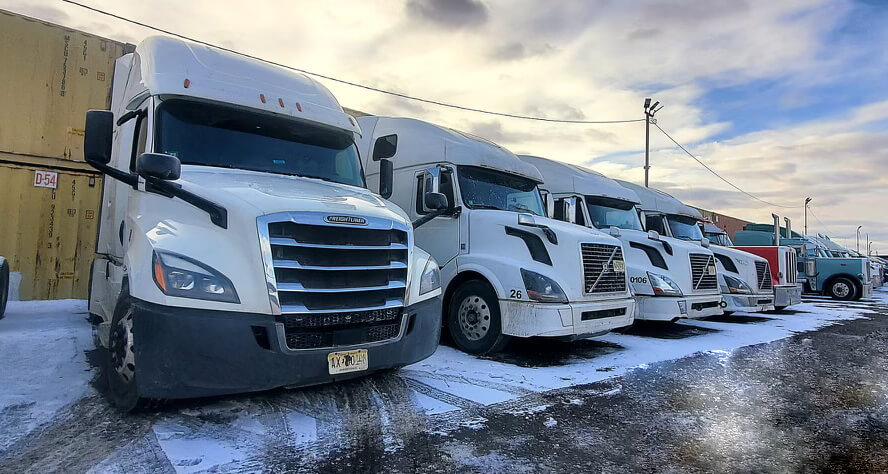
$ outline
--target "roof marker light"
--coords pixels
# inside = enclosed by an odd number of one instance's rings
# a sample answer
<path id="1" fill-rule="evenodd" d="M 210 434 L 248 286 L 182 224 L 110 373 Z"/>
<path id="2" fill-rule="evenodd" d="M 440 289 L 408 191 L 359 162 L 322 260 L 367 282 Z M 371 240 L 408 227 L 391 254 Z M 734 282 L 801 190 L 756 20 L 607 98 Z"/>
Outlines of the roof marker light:
<path id="1" fill-rule="evenodd" d="M 184 88 L 189 88 L 191 84 L 191 82 L 190 80 L 186 78 L 184 81 Z"/>
<path id="2" fill-rule="evenodd" d="M 285 107 L 284 103 L 282 98 L 279 98 L 278 101 L 279 106 L 283 108 Z"/>
<path id="3" fill-rule="evenodd" d="M 259 96 L 261 103 L 265 104 L 266 102 L 266 98 L 264 94 L 260 94 Z"/>
<path id="4" fill-rule="evenodd" d="M 296 107 L 299 112 L 302 112 L 302 107 L 300 103 L 298 102 L 296 102 Z"/>

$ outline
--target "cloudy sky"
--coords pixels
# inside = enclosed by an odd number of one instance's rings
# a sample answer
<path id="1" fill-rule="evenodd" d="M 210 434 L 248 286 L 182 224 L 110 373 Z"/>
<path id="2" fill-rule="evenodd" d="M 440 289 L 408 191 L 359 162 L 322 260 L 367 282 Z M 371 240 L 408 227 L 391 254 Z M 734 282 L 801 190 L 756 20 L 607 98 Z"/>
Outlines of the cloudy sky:
<path id="1" fill-rule="evenodd" d="M 643 97 L 650 96 L 666 105 L 657 116 L 660 126 L 714 169 L 745 190 L 769 202 L 793 208 L 779 208 L 749 198 L 712 176 L 652 127 L 651 183 L 688 203 L 754 221 L 769 222 L 772 211 L 793 218 L 794 228 L 801 231 L 804 197 L 813 197 L 808 231 L 828 233 L 854 248 L 856 226 L 863 225 L 876 249 L 888 253 L 887 202 L 888 190 L 888 3 L 877 0 L 732 0 L 644 1 L 418 0 L 309 2 L 264 0 L 114 1 L 81 0 L 87 4 L 180 33 L 309 70 L 404 93 L 489 110 L 559 119 L 602 120 L 642 118 Z M 589 166 L 610 176 L 643 182 L 644 124 L 551 124 L 458 111 L 326 82 L 344 106 L 378 114 L 411 116 L 479 134 L 513 150 Z M 135 44 L 151 31 L 53 0 L 0 0 L 1 8 Z"/>

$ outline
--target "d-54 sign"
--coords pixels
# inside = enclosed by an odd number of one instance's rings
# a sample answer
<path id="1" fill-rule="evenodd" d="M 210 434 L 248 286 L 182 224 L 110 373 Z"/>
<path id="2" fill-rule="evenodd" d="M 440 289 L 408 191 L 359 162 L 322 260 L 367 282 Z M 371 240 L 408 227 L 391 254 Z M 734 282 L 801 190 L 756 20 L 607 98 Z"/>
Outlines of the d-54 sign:
<path id="1" fill-rule="evenodd" d="M 50 171 L 35 170 L 34 181 L 34 187 L 42 187 L 46 188 L 57 189 L 58 185 L 58 173 Z"/>

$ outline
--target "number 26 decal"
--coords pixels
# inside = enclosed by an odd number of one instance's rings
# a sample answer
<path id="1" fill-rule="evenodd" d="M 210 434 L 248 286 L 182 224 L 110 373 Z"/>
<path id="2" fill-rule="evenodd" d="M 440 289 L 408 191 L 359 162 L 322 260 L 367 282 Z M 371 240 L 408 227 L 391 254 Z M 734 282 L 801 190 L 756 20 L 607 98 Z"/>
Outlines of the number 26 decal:
<path id="1" fill-rule="evenodd" d="M 522 299 L 523 295 L 521 290 L 513 289 L 512 288 L 510 295 L 511 298 Z"/>

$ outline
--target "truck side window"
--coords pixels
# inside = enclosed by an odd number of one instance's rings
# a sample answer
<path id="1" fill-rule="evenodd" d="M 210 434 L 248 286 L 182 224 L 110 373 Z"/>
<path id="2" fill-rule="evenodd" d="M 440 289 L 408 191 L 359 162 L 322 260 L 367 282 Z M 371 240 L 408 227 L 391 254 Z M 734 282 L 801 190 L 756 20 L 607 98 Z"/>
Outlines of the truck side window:
<path id="1" fill-rule="evenodd" d="M 646 230 L 653 230 L 657 232 L 661 235 L 667 235 L 662 216 L 658 215 L 652 216 L 646 216 Z"/>
<path id="2" fill-rule="evenodd" d="M 557 220 L 563 221 L 567 221 L 564 214 L 564 198 L 555 200 L 554 212 L 552 217 Z"/>
<path id="3" fill-rule="evenodd" d="M 147 131 L 148 121 L 147 116 L 144 115 L 136 119 L 138 127 L 134 132 L 135 136 L 134 137 L 135 148 L 131 156 L 130 163 L 130 172 L 136 172 L 136 163 L 138 156 L 145 152 L 147 140 Z"/>
<path id="4" fill-rule="evenodd" d="M 431 211 L 425 208 L 423 198 L 426 189 L 426 185 L 430 182 L 427 175 L 424 173 L 417 177 L 416 208 L 416 212 L 421 215 L 430 213 Z M 455 203 L 452 179 L 452 172 L 445 172 L 441 174 L 439 189 L 447 197 L 449 206 L 452 209 Z"/>
<path id="5" fill-rule="evenodd" d="M 583 205 L 584 205 L 582 200 L 578 199 L 577 202 L 575 216 L 575 222 L 577 225 L 586 226 L 585 219 L 583 211 Z"/>

